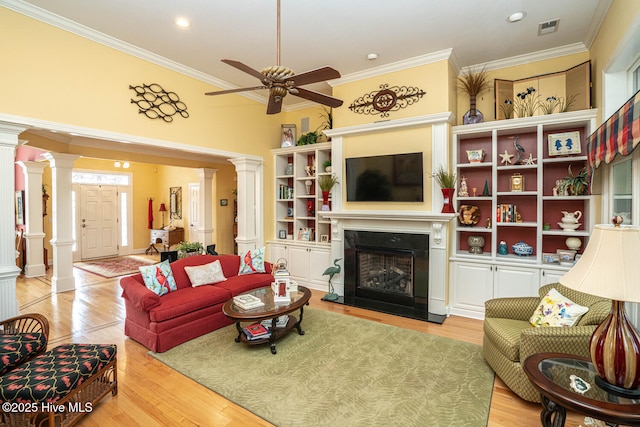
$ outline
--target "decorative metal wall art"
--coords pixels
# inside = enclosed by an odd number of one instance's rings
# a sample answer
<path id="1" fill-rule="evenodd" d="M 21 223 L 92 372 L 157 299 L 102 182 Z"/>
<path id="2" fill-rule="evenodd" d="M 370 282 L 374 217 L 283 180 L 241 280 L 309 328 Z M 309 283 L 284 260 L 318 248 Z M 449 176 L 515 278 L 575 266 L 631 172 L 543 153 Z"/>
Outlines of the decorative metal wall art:
<path id="1" fill-rule="evenodd" d="M 380 84 L 380 90 L 371 92 L 362 96 L 354 101 L 348 108 L 357 114 L 370 114 L 372 115 L 380 113 L 380 117 L 389 117 L 390 112 L 405 108 L 418 102 L 426 93 L 425 91 L 416 87 L 398 86 L 389 87 L 389 84 Z"/>
<path id="2" fill-rule="evenodd" d="M 165 91 L 160 85 L 154 83 L 149 85 L 145 84 L 128 87 L 136 92 L 136 98 L 131 98 L 131 103 L 136 104 L 140 114 L 144 114 L 151 119 L 161 119 L 167 122 L 172 122 L 174 115 L 178 114 L 185 118 L 189 117 L 186 104 L 180 100 L 179 96 L 174 92 Z"/>

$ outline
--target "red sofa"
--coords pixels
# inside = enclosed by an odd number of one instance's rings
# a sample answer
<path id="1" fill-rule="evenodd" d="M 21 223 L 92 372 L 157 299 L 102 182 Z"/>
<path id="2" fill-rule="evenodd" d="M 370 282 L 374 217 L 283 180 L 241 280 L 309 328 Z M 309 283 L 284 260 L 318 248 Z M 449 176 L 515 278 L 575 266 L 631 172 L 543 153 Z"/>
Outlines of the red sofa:
<path id="1" fill-rule="evenodd" d="M 222 307 L 225 302 L 234 296 L 261 287 L 268 286 L 272 283 L 271 264 L 265 262 L 266 273 L 259 273 L 237 276 L 241 257 L 234 255 L 201 255 L 183 258 L 170 264 L 178 289 L 162 296 L 157 295 L 145 286 L 141 273 L 120 278 L 120 285 L 123 289 L 122 296 L 125 302 L 126 314 L 124 330 L 125 335 L 139 342 L 154 352 L 164 352 L 178 345 L 232 323 L 222 312 Z M 223 272 L 227 280 L 216 284 L 193 287 L 184 267 L 206 264 L 220 259 Z"/>

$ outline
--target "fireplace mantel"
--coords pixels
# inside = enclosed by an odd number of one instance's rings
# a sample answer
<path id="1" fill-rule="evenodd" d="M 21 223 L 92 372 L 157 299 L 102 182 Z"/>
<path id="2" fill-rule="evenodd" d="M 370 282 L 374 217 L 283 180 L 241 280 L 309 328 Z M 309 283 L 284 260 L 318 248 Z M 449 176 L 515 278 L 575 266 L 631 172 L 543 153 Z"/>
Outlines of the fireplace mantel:
<path id="1" fill-rule="evenodd" d="M 414 211 L 376 210 L 369 211 L 361 210 L 343 210 L 339 211 L 325 211 L 317 213 L 323 218 L 331 221 L 331 251 L 333 258 L 342 258 L 344 251 L 344 230 L 375 231 L 388 231 L 412 234 L 426 234 L 430 235 L 429 244 L 429 312 L 438 315 L 446 315 L 446 297 L 447 242 L 447 223 L 457 216 L 453 214 L 445 214 L 433 212 Z M 335 278 L 333 283 L 336 291 L 339 295 L 344 295 L 343 277 Z"/>

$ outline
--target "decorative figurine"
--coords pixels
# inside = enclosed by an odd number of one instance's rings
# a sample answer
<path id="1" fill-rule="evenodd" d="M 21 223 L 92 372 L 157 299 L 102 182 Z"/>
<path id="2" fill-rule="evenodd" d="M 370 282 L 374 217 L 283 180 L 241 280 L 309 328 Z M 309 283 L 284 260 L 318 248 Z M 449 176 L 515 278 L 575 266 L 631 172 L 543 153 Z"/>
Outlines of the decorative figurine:
<path id="1" fill-rule="evenodd" d="M 467 178 L 463 176 L 461 178 L 460 188 L 458 192 L 458 196 L 461 197 L 467 197 L 469 196 L 467 184 Z"/>
<path id="2" fill-rule="evenodd" d="M 488 180 L 485 180 L 485 183 L 482 195 L 483 196 L 487 197 L 490 196 L 489 186 L 488 184 Z"/>
<path id="3" fill-rule="evenodd" d="M 323 274 L 323 275 L 328 275 L 329 277 L 328 283 L 329 287 L 329 292 L 321 300 L 334 301 L 339 298 L 339 295 L 335 293 L 334 288 L 331 281 L 335 274 L 341 273 L 341 266 L 337 263 L 343 258 L 340 258 L 333 261 L 334 266 L 327 268 Z"/>

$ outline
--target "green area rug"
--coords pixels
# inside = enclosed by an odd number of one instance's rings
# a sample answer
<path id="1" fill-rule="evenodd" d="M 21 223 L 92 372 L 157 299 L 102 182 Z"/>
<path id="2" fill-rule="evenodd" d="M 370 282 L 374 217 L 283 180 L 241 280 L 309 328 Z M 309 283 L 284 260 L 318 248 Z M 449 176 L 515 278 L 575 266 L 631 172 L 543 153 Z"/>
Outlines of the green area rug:
<path id="1" fill-rule="evenodd" d="M 252 346 L 234 342 L 237 332 L 235 326 L 229 326 L 188 342 L 163 353 L 148 353 L 167 365 L 277 426 L 404 426 L 487 426 L 494 374 L 483 359 L 480 346 L 307 307 L 302 324 L 305 335 L 301 336 L 294 329 L 285 337 L 277 341 L 277 354 L 272 356 L 268 345 Z"/>

